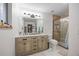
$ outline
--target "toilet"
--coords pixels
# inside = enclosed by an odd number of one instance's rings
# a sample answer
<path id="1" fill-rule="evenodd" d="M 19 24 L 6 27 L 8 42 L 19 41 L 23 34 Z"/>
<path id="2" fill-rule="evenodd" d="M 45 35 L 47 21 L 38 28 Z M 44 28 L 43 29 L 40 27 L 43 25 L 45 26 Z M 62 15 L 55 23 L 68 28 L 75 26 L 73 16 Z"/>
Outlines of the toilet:
<path id="1" fill-rule="evenodd" d="M 49 48 L 54 51 L 56 50 L 56 47 L 58 43 L 55 39 L 50 39 L 49 42 Z"/>

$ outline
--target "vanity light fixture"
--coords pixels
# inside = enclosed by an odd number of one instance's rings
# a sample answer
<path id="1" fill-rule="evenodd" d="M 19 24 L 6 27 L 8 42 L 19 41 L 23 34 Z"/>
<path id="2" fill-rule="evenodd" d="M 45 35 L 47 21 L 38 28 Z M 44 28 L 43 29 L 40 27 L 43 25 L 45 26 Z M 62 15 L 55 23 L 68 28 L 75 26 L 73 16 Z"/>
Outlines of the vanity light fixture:
<path id="1" fill-rule="evenodd" d="M 29 17 L 35 18 L 35 15 L 33 14 Z"/>
<path id="2" fill-rule="evenodd" d="M 24 15 L 26 15 L 30 16 L 31 18 L 40 17 L 40 15 L 35 14 L 37 15 L 34 14 L 29 14 L 31 13 L 26 14 L 24 11 Z"/>
<path id="3" fill-rule="evenodd" d="M 29 15 L 30 15 L 30 13 L 26 14 Z"/>
<path id="4" fill-rule="evenodd" d="M 24 15 L 26 14 L 25 12 Z"/>
<path id="5" fill-rule="evenodd" d="M 34 15 L 37 16 L 39 15 Z"/>

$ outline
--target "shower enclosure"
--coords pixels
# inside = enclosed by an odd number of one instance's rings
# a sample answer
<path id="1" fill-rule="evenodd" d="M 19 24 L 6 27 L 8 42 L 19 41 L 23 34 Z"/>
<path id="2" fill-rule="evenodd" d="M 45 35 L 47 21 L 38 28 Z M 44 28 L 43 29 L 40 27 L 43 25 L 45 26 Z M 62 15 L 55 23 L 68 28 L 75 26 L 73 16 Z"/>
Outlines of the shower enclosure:
<path id="1" fill-rule="evenodd" d="M 62 47 L 68 48 L 68 30 L 69 18 L 67 16 L 66 18 L 60 19 L 60 38 L 59 45 L 64 46 Z"/>
<path id="2" fill-rule="evenodd" d="M 59 45 L 63 47 L 68 48 L 68 30 L 69 18 L 67 17 L 63 18 L 59 17 L 61 16 L 53 15 L 53 37 L 52 35 L 53 39 L 57 40 Z"/>

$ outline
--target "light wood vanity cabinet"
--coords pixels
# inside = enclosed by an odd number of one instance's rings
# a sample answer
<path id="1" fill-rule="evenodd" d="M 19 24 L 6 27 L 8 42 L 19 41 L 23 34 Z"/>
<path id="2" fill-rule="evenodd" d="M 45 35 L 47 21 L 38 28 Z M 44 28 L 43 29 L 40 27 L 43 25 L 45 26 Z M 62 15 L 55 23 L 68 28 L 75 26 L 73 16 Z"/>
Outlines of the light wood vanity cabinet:
<path id="1" fill-rule="evenodd" d="M 16 50 L 15 48 L 16 52 L 16 55 L 27 55 L 31 53 L 31 49 L 32 41 L 30 37 L 19 37 L 17 38 L 16 38 L 15 42 L 15 46 Z M 28 47 L 28 48 L 27 49 L 27 47 Z M 27 52 L 27 53 L 26 54 L 26 52 Z"/>
<path id="2" fill-rule="evenodd" d="M 24 55 L 22 56 L 27 55 L 29 55 L 43 50 L 48 49 L 48 36 L 46 35 L 42 36 L 37 36 L 23 37 L 17 37 L 15 40 L 16 44 L 15 42 L 15 52 L 17 56 L 19 56 Z"/>
<path id="3" fill-rule="evenodd" d="M 43 37 L 43 36 L 39 37 L 38 38 L 38 45 L 39 51 L 42 50 L 44 50 L 48 48 L 48 37 L 46 36 Z"/>

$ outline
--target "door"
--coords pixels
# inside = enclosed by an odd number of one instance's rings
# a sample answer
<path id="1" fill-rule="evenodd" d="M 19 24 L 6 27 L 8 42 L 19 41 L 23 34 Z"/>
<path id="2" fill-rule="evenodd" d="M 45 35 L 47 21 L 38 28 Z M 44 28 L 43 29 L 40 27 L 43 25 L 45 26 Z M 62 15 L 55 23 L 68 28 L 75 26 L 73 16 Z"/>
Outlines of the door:
<path id="1" fill-rule="evenodd" d="M 53 39 L 54 39 L 58 41 L 60 41 L 60 16 L 54 15 L 53 16 Z"/>

